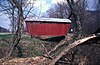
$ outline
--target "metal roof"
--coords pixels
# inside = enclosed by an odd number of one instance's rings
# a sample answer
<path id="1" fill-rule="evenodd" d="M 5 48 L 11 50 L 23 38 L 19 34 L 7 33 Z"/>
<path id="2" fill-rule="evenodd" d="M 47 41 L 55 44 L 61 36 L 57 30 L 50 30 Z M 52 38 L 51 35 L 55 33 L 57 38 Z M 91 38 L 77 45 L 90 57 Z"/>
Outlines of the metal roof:
<path id="1" fill-rule="evenodd" d="M 27 17 L 26 21 L 35 21 L 48 22 L 61 22 L 59 23 L 63 22 L 66 23 L 70 23 L 72 22 L 68 19 L 64 19 L 56 18 L 34 18 L 28 19 Z"/>

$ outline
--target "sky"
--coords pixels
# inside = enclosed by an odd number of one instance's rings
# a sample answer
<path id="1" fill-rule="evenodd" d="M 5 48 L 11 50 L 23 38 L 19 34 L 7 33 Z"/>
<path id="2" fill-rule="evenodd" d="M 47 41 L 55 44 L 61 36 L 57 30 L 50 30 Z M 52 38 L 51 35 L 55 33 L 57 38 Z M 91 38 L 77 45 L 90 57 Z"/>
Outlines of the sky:
<path id="1" fill-rule="evenodd" d="M 1 13 L 0 14 L 0 26 L 5 28 L 9 30 L 10 28 L 10 20 L 9 19 L 5 14 Z"/>
<path id="2" fill-rule="evenodd" d="M 37 15 L 39 15 L 39 13 L 43 13 L 49 9 L 52 5 L 51 3 L 56 3 L 56 0 L 37 0 L 35 4 L 34 3 L 35 9 L 38 9 L 34 11 L 37 12 L 37 10 L 41 10 L 41 12 L 38 12 Z M 9 27 L 10 24 L 10 21 L 6 15 L 1 12 L 0 13 L 0 26 L 7 29 L 10 29 L 10 25 Z"/>
<path id="3" fill-rule="evenodd" d="M 88 10 L 95 11 L 97 7 L 98 1 L 100 0 L 87 0 L 87 6 L 86 10 Z"/>
<path id="4" fill-rule="evenodd" d="M 49 9 L 51 7 L 53 6 L 51 5 L 58 3 L 56 2 L 61 2 L 65 0 L 37 0 L 35 4 L 34 5 L 37 13 L 38 10 L 37 16 L 38 15 L 40 14 L 38 13 L 43 13 Z M 0 12 L 0 26 L 1 26 L 7 29 L 11 29 L 10 28 L 9 24 L 10 26 L 10 22 L 6 15 L 4 15 L 4 14 Z M 87 0 L 87 4 L 88 2 L 86 10 L 87 9 L 88 10 L 92 10 L 92 11 L 96 10 L 96 6 L 95 3 L 97 3 L 97 0 Z M 41 11 L 40 12 L 40 10 L 41 10 Z"/>

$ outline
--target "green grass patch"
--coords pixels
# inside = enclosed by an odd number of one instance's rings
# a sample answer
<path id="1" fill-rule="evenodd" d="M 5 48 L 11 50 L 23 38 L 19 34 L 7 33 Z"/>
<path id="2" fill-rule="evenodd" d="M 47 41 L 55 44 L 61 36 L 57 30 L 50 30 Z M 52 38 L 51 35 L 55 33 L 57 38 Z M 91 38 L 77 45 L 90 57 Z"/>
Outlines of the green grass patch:
<path id="1" fill-rule="evenodd" d="M 8 39 L 13 37 L 12 36 L 11 34 L 10 34 L 0 34 L 0 38 Z"/>
<path id="2" fill-rule="evenodd" d="M 21 53 L 18 52 L 18 48 L 17 47 L 14 53 L 14 56 L 17 57 L 17 56 L 21 56 L 22 53 L 22 57 L 29 57 L 36 56 L 40 56 L 44 54 L 44 49 L 41 45 L 41 43 L 46 43 L 42 41 L 35 38 L 31 38 L 31 37 L 27 35 L 23 35 L 18 45 L 20 48 Z M 12 38 L 13 38 L 11 34 L 0 34 L 0 47 L 3 51 L 3 53 L 4 53 L 8 52 L 10 45 L 11 47 L 12 42 Z M 2 40 L 4 39 L 10 42 L 10 43 L 5 42 L 7 41 Z M 4 51 L 5 50 L 7 51 Z M 0 51 L 0 53 L 1 53 L 1 52 Z"/>

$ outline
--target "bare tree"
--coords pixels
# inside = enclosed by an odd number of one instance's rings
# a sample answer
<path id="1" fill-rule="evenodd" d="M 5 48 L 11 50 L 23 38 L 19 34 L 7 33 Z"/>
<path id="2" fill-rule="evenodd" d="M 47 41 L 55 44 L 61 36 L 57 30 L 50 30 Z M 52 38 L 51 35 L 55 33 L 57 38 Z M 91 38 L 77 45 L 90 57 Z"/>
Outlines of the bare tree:
<path id="1" fill-rule="evenodd" d="M 82 31 L 82 24 L 84 17 L 84 15 L 86 7 L 86 1 L 84 0 L 66 0 L 68 4 L 70 9 L 69 8 L 70 14 L 68 18 L 69 19 L 73 20 L 72 21 L 72 25 L 75 26 L 73 28 L 75 29 L 73 29 L 75 34 L 78 36 L 80 36 Z"/>
<path id="2" fill-rule="evenodd" d="M 68 11 L 69 7 L 68 7 L 67 3 L 63 2 L 59 3 L 56 4 L 47 11 L 48 17 L 53 18 L 67 18 L 69 13 Z"/>
<path id="3" fill-rule="evenodd" d="M 34 8 L 33 9 L 33 5 L 35 1 L 36 0 L 33 0 L 33 2 L 32 4 L 30 0 L 26 1 L 28 0 L 23 1 L 25 0 L 1 0 L 1 2 L 4 2 L 0 4 L 1 9 L 2 7 L 1 11 L 3 11 L 8 15 L 9 15 L 12 25 L 13 36 L 12 45 L 10 46 L 9 53 L 8 52 L 7 56 L 12 56 L 13 53 L 15 49 L 19 43 L 20 40 L 23 32 L 24 26 L 24 21 L 30 13 Z"/>

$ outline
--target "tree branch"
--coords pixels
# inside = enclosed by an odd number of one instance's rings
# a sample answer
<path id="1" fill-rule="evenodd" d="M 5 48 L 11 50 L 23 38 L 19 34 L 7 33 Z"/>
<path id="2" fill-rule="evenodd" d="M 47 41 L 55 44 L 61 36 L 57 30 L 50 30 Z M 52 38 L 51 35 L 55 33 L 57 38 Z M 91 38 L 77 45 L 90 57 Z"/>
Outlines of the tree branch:
<path id="1" fill-rule="evenodd" d="M 87 37 L 76 41 L 73 43 L 69 45 L 64 49 L 61 51 L 61 53 L 54 58 L 49 65 L 55 65 L 56 62 L 67 52 L 71 49 L 85 42 L 89 40 L 97 37 L 96 35 L 92 35 L 92 36 Z"/>

